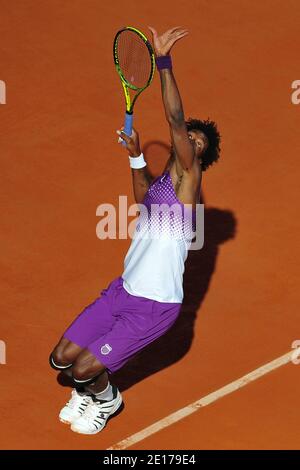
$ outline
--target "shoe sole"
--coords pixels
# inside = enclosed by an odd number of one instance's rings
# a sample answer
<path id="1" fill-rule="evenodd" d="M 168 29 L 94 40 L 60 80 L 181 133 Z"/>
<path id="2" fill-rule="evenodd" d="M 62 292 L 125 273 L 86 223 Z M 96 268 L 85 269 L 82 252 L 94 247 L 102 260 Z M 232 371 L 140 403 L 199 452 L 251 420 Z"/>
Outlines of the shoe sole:
<path id="1" fill-rule="evenodd" d="M 59 421 L 65 424 L 71 425 L 73 422 L 69 421 L 59 418 Z"/>
<path id="2" fill-rule="evenodd" d="M 82 415 L 77 418 L 75 418 L 71 421 L 65 420 L 67 419 L 61 419 L 63 418 L 59 417 L 59 421 L 63 423 L 64 424 L 71 425 L 77 420 L 75 419 L 80 419 L 78 418 L 82 416 Z"/>
<path id="3" fill-rule="evenodd" d="M 118 410 L 122 404 L 123 402 L 121 394 L 117 402 L 110 413 L 107 417 L 103 425 L 100 429 L 98 429 L 93 432 L 91 432 L 87 433 L 76 429 L 72 429 L 72 426 L 71 429 L 72 431 L 79 434 L 89 435 L 93 435 L 96 434 L 104 429 L 109 418 L 113 416 Z"/>

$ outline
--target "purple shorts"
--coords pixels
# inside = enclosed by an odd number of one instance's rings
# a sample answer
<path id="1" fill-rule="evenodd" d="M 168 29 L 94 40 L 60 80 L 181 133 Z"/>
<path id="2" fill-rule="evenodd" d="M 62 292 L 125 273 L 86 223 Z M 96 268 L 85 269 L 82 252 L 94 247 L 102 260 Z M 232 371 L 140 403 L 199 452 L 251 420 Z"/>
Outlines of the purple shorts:
<path id="1" fill-rule="evenodd" d="M 124 288 L 122 277 L 118 277 L 109 284 L 107 288 L 101 291 L 101 295 L 80 314 L 66 331 L 63 336 L 83 349 L 87 348 L 107 369 L 111 373 L 117 371 L 132 357 L 143 348 L 165 333 L 175 323 L 180 311 L 181 303 L 165 303 L 142 297 L 130 295 Z"/>

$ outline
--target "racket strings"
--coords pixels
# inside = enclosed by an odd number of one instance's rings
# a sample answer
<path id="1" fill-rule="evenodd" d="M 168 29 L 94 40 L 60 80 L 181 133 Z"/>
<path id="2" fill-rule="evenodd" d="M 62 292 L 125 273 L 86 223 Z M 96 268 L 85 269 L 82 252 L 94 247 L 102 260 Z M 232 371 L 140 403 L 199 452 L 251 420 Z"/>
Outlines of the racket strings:
<path id="1" fill-rule="evenodd" d="M 152 69 L 149 50 L 143 40 L 135 33 L 131 31 L 123 31 L 118 38 L 117 49 L 119 64 L 122 74 L 128 83 L 140 89 L 146 86 L 150 77 Z"/>

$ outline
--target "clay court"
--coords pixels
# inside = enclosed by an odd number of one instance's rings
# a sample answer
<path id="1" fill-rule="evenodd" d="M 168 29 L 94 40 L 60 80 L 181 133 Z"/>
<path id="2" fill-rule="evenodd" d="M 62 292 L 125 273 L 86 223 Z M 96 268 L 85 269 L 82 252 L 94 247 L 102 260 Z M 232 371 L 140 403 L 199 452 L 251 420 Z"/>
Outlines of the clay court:
<path id="1" fill-rule="evenodd" d="M 300 3 L 295 0 L 245 0 L 138 2 L 102 2 L 98 0 L 17 0 L 10 2 L 0 0 L 0 79 L 6 83 L 6 104 L 0 105 L 1 127 L 1 318 L 0 339 L 6 344 L 6 363 L 1 365 L 1 414 L 0 447 L 9 449 L 299 449 L 299 403 L 300 367 L 291 362 L 292 343 L 299 339 L 299 287 L 296 274 L 299 262 L 299 139 L 300 105 L 292 103 L 292 83 L 300 77 L 299 54 Z M 112 378 L 122 393 L 126 407 L 99 434 L 90 437 L 72 433 L 56 416 L 71 392 L 48 364 L 49 354 L 68 325 L 122 270 L 130 239 L 98 239 L 96 207 L 105 202 L 118 206 L 119 195 L 128 195 L 128 206 L 134 202 L 127 152 L 117 144 L 116 130 L 123 126 L 124 98 L 112 58 L 112 42 L 118 28 L 132 24 L 148 34 L 148 24 L 160 31 L 181 24 L 191 33 L 173 48 L 174 73 L 182 96 L 186 116 L 217 121 L 222 137 L 221 160 L 203 175 L 202 199 L 205 204 L 205 240 L 203 249 L 189 253 L 184 280 L 185 298 L 179 319 L 169 332 L 140 353 Z M 149 89 L 140 97 L 135 109 L 135 123 L 152 174 L 159 175 L 168 159 L 169 133 L 162 104 L 158 73 Z"/>

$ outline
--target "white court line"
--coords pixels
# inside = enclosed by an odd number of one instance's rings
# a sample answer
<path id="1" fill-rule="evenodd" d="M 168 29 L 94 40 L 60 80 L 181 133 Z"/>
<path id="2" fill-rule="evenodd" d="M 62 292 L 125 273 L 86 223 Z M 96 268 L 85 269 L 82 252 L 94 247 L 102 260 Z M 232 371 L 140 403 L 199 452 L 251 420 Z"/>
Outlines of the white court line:
<path id="1" fill-rule="evenodd" d="M 193 403 L 173 413 L 150 426 L 110 447 L 106 450 L 120 450 L 125 449 L 143 440 L 161 430 L 181 420 L 197 411 L 198 409 L 208 405 L 225 396 L 243 387 L 249 383 L 278 368 L 290 362 L 292 357 L 295 353 L 295 350 L 293 350 L 262 366 L 221 388 L 207 395 Z"/>

